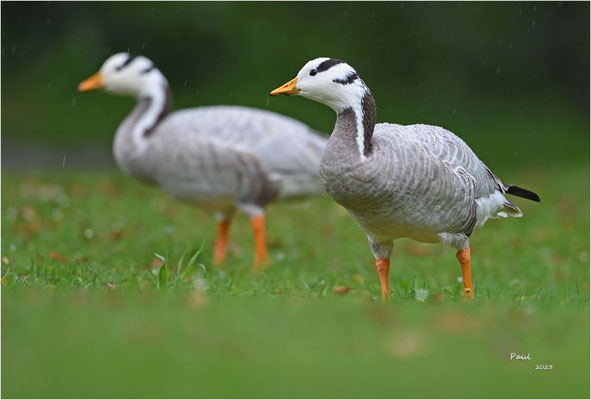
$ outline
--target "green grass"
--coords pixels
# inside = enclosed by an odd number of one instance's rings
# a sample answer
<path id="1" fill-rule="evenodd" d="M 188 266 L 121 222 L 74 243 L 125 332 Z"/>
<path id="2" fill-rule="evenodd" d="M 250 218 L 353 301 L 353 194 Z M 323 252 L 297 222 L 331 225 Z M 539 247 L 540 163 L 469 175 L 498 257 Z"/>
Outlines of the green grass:
<path id="1" fill-rule="evenodd" d="M 267 222 L 271 267 L 258 274 L 252 271 L 252 237 L 247 219 L 239 215 L 231 229 L 231 252 L 224 268 L 213 268 L 210 263 L 215 226 L 212 216 L 168 198 L 157 188 L 143 186 L 117 172 L 52 172 L 19 174 L 2 172 L 2 320 L 2 397 L 589 397 L 589 170 L 587 164 L 559 168 L 531 168 L 498 174 L 508 181 L 536 190 L 542 196 L 542 204 L 516 200 L 526 215 L 520 219 L 493 220 L 471 237 L 475 302 L 462 301 L 461 271 L 451 248 L 397 240 L 390 275 L 393 302 L 381 305 L 379 283 L 366 238 L 348 215 L 327 197 L 269 206 Z M 203 248 L 188 279 L 181 279 L 189 260 L 203 243 Z M 532 361 L 508 361 L 511 353 L 531 354 Z M 333 286 L 351 287 L 345 295 L 334 294 Z M 553 364 L 552 371 L 535 370 L 535 364 Z M 155 252 L 167 259 L 166 277 Z"/>

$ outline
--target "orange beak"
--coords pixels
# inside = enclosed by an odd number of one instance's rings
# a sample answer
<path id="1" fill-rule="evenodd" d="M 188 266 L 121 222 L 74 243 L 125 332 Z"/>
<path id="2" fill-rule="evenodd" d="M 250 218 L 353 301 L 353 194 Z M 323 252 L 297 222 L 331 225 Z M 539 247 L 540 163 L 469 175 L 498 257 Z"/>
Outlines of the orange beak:
<path id="1" fill-rule="evenodd" d="M 85 91 L 104 88 L 105 86 L 103 82 L 102 74 L 98 71 L 97 73 L 93 75 L 79 84 L 78 87 L 78 91 L 82 92 Z"/>
<path id="2" fill-rule="evenodd" d="M 296 94 L 300 92 L 300 89 L 296 87 L 297 79 L 298 78 L 295 78 L 278 88 L 274 90 L 270 93 L 271 96 L 288 95 Z"/>

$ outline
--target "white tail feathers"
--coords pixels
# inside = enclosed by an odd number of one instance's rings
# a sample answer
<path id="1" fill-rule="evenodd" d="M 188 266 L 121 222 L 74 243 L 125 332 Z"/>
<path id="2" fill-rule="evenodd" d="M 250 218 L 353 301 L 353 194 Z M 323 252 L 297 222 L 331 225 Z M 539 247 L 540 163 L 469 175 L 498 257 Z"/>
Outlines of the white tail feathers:
<path id="1" fill-rule="evenodd" d="M 523 215 L 521 211 L 517 206 L 512 203 L 508 201 L 505 201 L 503 205 L 504 205 L 504 209 L 501 211 L 497 213 L 497 215 L 504 218 L 508 216 L 515 217 L 522 217 Z"/>

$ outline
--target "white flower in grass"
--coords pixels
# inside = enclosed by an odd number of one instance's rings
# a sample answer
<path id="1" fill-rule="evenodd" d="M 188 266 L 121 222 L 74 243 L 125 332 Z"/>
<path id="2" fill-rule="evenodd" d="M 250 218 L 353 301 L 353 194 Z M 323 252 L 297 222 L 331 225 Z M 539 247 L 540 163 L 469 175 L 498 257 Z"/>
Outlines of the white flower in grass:
<path id="1" fill-rule="evenodd" d="M 94 236 L 94 231 L 92 229 L 88 228 L 87 227 L 84 231 L 84 237 L 88 240 L 92 239 Z"/>
<path id="2" fill-rule="evenodd" d="M 193 287 L 194 289 L 199 291 L 204 292 L 208 290 L 208 285 L 206 280 L 202 278 L 198 278 L 193 280 Z"/>
<path id="3" fill-rule="evenodd" d="M 425 302 L 429 295 L 429 290 L 423 289 L 417 289 L 416 291 L 415 289 L 414 297 L 417 301 L 424 302 Z"/>

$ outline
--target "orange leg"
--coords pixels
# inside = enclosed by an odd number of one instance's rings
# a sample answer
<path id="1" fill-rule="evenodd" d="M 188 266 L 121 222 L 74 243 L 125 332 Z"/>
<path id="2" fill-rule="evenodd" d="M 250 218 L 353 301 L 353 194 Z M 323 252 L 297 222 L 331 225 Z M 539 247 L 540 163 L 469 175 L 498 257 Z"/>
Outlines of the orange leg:
<path id="1" fill-rule="evenodd" d="M 376 263 L 377 270 L 379 275 L 381 286 L 382 295 L 382 299 L 384 302 L 390 299 L 390 295 L 388 277 L 390 262 L 389 258 L 377 258 Z"/>
<path id="2" fill-rule="evenodd" d="M 471 264 L 470 249 L 469 247 L 464 250 L 458 250 L 456 256 L 461 266 L 463 275 L 464 291 L 464 297 L 474 298 L 474 293 L 471 280 Z"/>
<path id="3" fill-rule="evenodd" d="M 270 264 L 270 260 L 268 256 L 266 243 L 265 226 L 265 217 L 263 213 L 261 215 L 251 218 L 251 224 L 253 229 L 254 235 L 254 249 L 255 253 L 253 265 L 253 268 L 258 271 L 262 265 Z"/>
<path id="4" fill-rule="evenodd" d="M 225 262 L 226 258 L 226 254 L 228 239 L 228 235 L 230 223 L 230 219 L 224 219 L 218 223 L 217 234 L 217 238 L 215 243 L 214 252 L 213 264 L 216 265 Z"/>

